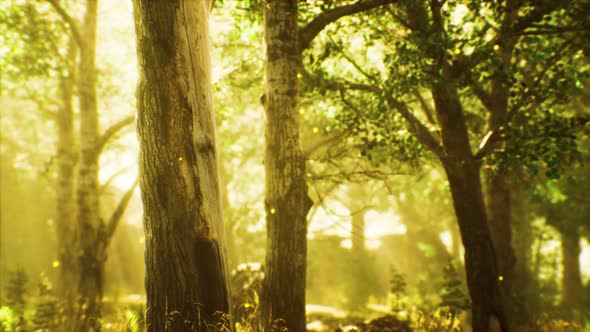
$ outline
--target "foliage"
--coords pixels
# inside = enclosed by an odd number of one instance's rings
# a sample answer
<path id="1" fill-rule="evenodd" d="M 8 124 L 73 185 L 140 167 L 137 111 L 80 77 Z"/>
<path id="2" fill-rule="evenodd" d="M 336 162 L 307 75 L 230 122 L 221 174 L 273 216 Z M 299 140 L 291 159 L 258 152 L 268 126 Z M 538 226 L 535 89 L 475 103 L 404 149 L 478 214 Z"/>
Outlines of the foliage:
<path id="1" fill-rule="evenodd" d="M 392 276 L 390 282 L 390 292 L 393 296 L 392 307 L 393 312 L 398 312 L 404 309 L 405 305 L 403 302 L 403 297 L 406 293 L 407 282 L 406 281 L 406 276 L 398 271 L 394 266 L 391 266 L 391 272 Z"/>
<path id="2" fill-rule="evenodd" d="M 442 300 L 439 306 L 448 308 L 451 315 L 454 315 L 470 308 L 469 299 L 465 292 L 465 288 L 458 273 L 453 264 L 450 262 L 444 267 L 444 281 L 439 294 Z"/>
<path id="3" fill-rule="evenodd" d="M 60 326 L 61 320 L 60 304 L 58 299 L 54 293 L 52 285 L 46 275 L 42 273 L 40 276 L 39 285 L 39 295 L 36 300 L 34 314 L 32 320 L 33 325 L 36 331 L 52 331 Z"/>
<path id="4" fill-rule="evenodd" d="M 0 309 L 0 332 L 11 332 L 15 331 L 21 324 L 21 319 L 20 315 L 16 313 L 16 311 L 7 306 L 2 306 Z"/>

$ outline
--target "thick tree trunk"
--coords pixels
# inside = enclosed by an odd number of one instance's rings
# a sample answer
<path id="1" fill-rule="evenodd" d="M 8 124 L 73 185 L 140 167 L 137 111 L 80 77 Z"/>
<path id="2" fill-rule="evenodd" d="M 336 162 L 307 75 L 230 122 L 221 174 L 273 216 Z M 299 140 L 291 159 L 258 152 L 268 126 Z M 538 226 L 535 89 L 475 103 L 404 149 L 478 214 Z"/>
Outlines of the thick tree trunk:
<path id="1" fill-rule="evenodd" d="M 511 320 L 512 312 L 511 303 L 515 258 L 514 250 L 512 246 L 512 224 L 510 186 L 508 178 L 509 174 L 506 170 L 497 170 L 492 166 L 486 173 L 488 219 L 498 262 L 498 272 L 503 278 L 501 285 L 505 294 L 504 299 L 505 311 L 507 315 L 507 321 Z M 499 57 L 499 66 L 492 80 L 491 87 L 490 101 L 488 105 L 489 116 L 488 121 L 488 130 L 499 131 L 508 113 L 510 86 L 508 75 L 511 65 L 513 51 L 518 37 L 504 37 L 498 53 Z M 510 33 L 512 26 L 518 15 L 519 1 L 507 0 L 501 27 L 502 33 Z M 494 148 L 499 148 L 503 144 L 496 141 Z"/>
<path id="2" fill-rule="evenodd" d="M 78 293 L 79 301 L 76 326 L 75 330 L 80 332 L 95 331 L 100 331 L 102 297 L 102 282 L 98 280 L 103 277 L 101 273 L 97 274 L 103 267 L 105 257 L 96 257 L 95 245 L 101 225 L 98 186 L 99 161 L 96 146 L 99 136 L 97 96 L 96 47 L 97 16 L 98 0 L 87 0 L 82 34 L 85 42 L 80 49 L 80 57 L 78 86 L 80 102 L 80 158 L 77 195 L 78 205 L 79 259 L 80 277 Z"/>
<path id="3" fill-rule="evenodd" d="M 266 177 L 265 206 L 267 217 L 267 244 L 265 265 L 266 273 L 263 285 L 263 295 L 261 305 L 261 317 L 266 331 L 271 331 L 272 322 L 280 320 L 285 322 L 276 325 L 286 326 L 289 331 L 305 331 L 305 289 L 306 285 L 307 223 L 306 217 L 312 203 L 308 195 L 305 179 L 305 160 L 300 146 L 298 102 L 299 102 L 298 71 L 301 56 L 298 50 L 297 0 L 273 0 L 265 2 L 265 38 L 266 44 L 265 83 L 266 89 L 264 102 L 266 117 L 265 135 L 266 141 L 265 158 L 264 162 Z"/>
<path id="4" fill-rule="evenodd" d="M 77 58 L 77 45 L 71 41 L 68 50 L 68 64 L 66 72 L 60 77 L 60 89 L 61 105 L 57 115 L 57 129 L 58 133 L 57 150 L 58 158 L 56 196 L 56 223 L 58 250 L 59 274 L 58 293 L 64 303 L 64 315 L 65 319 L 63 331 L 72 331 L 76 294 L 76 290 L 72 285 L 77 285 L 79 272 L 77 259 L 76 208 L 74 194 L 76 154 L 75 145 L 76 140 L 74 134 L 74 105 L 75 65 Z"/>
<path id="5" fill-rule="evenodd" d="M 486 192 L 487 192 L 487 208 L 490 228 L 498 262 L 498 273 L 503 279 L 501 283 L 505 296 L 506 313 L 511 313 L 512 309 L 510 304 L 512 295 L 512 287 L 514 275 L 515 255 L 512 245 L 512 228 L 511 221 L 512 217 L 511 206 L 511 192 L 506 173 L 498 172 L 488 172 Z"/>
<path id="6" fill-rule="evenodd" d="M 561 298 L 562 304 L 569 305 L 579 304 L 583 293 L 583 287 L 581 279 L 580 258 L 581 249 L 579 232 L 576 229 L 563 231 L 561 233 L 561 242 L 563 265 L 562 290 Z"/>
<path id="7" fill-rule="evenodd" d="M 144 222 L 146 238 L 146 263 L 147 321 L 148 331 L 208 331 L 207 325 L 219 320 L 218 313 L 228 314 L 230 310 L 226 256 L 224 244 L 214 121 L 211 96 L 208 19 L 211 1 L 193 0 L 162 1 L 134 0 L 134 6 L 140 75 L 138 90 L 138 131 L 140 142 L 140 184 L 144 209 Z"/>
<path id="8" fill-rule="evenodd" d="M 435 84 L 433 88 L 433 94 L 437 114 L 441 128 L 442 142 L 447 156 L 442 160 L 450 186 L 455 212 L 459 225 L 462 240 L 465 250 L 465 260 L 468 290 L 472 301 L 472 325 L 475 332 L 508 332 L 497 267 L 496 257 L 488 224 L 483 195 L 480 174 L 480 163 L 474 157 L 471 150 L 463 112 L 456 87 L 451 79 L 444 77 L 440 82 Z"/>

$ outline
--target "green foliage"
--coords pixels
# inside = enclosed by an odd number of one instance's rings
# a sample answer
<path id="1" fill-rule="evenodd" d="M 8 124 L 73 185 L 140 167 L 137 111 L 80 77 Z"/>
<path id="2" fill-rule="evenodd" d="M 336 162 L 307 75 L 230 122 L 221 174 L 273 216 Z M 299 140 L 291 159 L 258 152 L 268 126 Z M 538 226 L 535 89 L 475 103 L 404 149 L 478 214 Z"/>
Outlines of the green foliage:
<path id="1" fill-rule="evenodd" d="M 0 332 L 11 332 L 15 331 L 21 324 L 21 317 L 16 311 L 11 308 L 7 306 L 2 306 L 0 309 Z"/>
<path id="2" fill-rule="evenodd" d="M 39 295 L 35 304 L 34 314 L 32 320 L 33 326 L 35 327 L 35 331 L 53 331 L 61 324 L 61 317 L 59 300 L 54 293 L 51 283 L 45 274 L 41 274 L 38 287 L 39 287 Z"/>
<path id="3" fill-rule="evenodd" d="M 63 47 L 63 40 L 65 27 L 61 20 L 57 18 L 49 3 L 37 4 L 36 2 L 24 1 L 16 2 L 8 1 L 0 5 L 0 37 L 3 47 L 0 53 L 0 65 L 3 69 L 3 78 L 0 88 L 6 83 L 5 78 L 15 79 L 36 76 L 49 76 L 64 65 L 65 57 L 65 51 Z"/>
<path id="4" fill-rule="evenodd" d="M 8 278 L 6 286 L 6 302 L 10 307 L 14 308 L 16 312 L 22 314 L 24 310 L 26 303 L 26 298 L 28 278 L 27 274 L 23 267 L 19 266 L 14 270 L 9 273 Z"/>
<path id="5" fill-rule="evenodd" d="M 443 274 L 444 281 L 439 294 L 442 300 L 440 304 L 441 307 L 445 307 L 453 314 L 455 314 L 470 308 L 469 299 L 465 292 L 465 288 L 462 282 L 459 274 L 452 263 L 451 261 L 444 267 L 444 276 Z"/>
<path id="6" fill-rule="evenodd" d="M 125 312 L 124 317 L 125 315 L 125 332 L 140 332 L 145 330 L 145 320 L 146 308 L 144 303 L 139 303 L 129 307 Z"/>
<path id="7" fill-rule="evenodd" d="M 407 283 L 406 280 L 406 276 L 398 271 L 394 266 L 391 266 L 390 292 L 393 296 L 391 307 L 394 312 L 398 312 L 404 310 L 405 306 L 404 301 L 403 303 L 403 298 L 406 294 Z"/>

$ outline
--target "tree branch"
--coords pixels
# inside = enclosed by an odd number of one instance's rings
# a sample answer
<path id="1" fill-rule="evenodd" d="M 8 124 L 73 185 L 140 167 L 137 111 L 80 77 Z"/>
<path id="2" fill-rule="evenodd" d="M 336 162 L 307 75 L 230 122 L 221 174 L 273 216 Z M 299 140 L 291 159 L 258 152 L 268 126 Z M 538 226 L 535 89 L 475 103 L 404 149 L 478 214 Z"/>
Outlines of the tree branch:
<path id="1" fill-rule="evenodd" d="M 414 92 L 414 95 L 417 99 L 428 121 L 434 126 L 438 125 L 437 124 L 434 118 L 432 109 L 430 107 L 420 92 L 416 89 Z"/>
<path id="2" fill-rule="evenodd" d="M 323 147 L 330 144 L 338 141 L 343 138 L 346 134 L 346 131 L 343 131 L 333 136 L 321 141 L 317 142 L 303 151 L 303 153 L 306 159 L 309 159 L 310 156 L 318 150 Z"/>
<path id="3" fill-rule="evenodd" d="M 47 0 L 56 11 L 61 18 L 67 23 L 71 32 L 79 47 L 81 48 L 85 45 L 80 30 L 79 24 L 76 19 L 69 15 L 65 9 L 55 0 Z"/>
<path id="4" fill-rule="evenodd" d="M 328 25 L 345 16 L 351 15 L 389 4 L 393 3 L 397 0 L 360 0 L 352 4 L 341 6 L 327 11 L 320 14 L 304 27 L 299 30 L 299 52 L 302 52 L 309 47 L 313 39 Z"/>
<path id="5" fill-rule="evenodd" d="M 134 123 L 135 116 L 128 116 L 117 122 L 111 126 L 102 134 L 97 143 L 95 148 L 96 154 L 100 154 L 105 145 L 111 140 L 113 136 L 126 127 Z"/>
<path id="6" fill-rule="evenodd" d="M 404 119 L 408 122 L 410 131 L 418 138 L 418 140 L 438 157 L 442 160 L 446 159 L 446 154 L 441 144 L 435 138 L 424 124 L 419 120 L 415 116 L 406 104 L 388 95 L 386 98 L 387 104 L 392 108 L 397 109 Z"/>
<path id="7" fill-rule="evenodd" d="M 114 234 L 116 229 L 126 210 L 136 188 L 139 183 L 139 178 L 137 178 L 127 192 L 123 196 L 119 202 L 115 210 L 111 216 L 107 225 L 105 239 L 107 247 Z"/>

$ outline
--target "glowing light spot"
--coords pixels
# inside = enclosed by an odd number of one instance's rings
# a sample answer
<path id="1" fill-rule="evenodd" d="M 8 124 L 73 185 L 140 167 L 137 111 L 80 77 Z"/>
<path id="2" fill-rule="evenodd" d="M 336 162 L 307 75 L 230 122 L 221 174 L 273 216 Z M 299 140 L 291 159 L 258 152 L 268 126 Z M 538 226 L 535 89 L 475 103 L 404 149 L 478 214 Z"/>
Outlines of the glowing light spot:
<path id="1" fill-rule="evenodd" d="M 319 132 L 319 128 L 315 127 L 312 129 L 313 133 L 318 133 Z"/>
<path id="2" fill-rule="evenodd" d="M 461 49 L 458 48 L 454 50 L 454 52 L 457 56 L 458 55 L 462 53 Z"/>
<path id="3" fill-rule="evenodd" d="M 298 80 L 299 79 L 302 77 L 301 73 L 298 73 L 297 76 Z"/>
<path id="4" fill-rule="evenodd" d="M 496 44 L 496 45 L 493 46 L 493 50 L 496 51 L 498 51 L 500 48 L 500 46 Z"/>
<path id="5" fill-rule="evenodd" d="M 183 157 L 179 157 L 178 160 L 181 161 L 183 160 Z"/>
<path id="6" fill-rule="evenodd" d="M 271 208 L 270 211 L 271 214 L 275 214 L 276 212 L 277 211 L 273 208 Z"/>
<path id="7" fill-rule="evenodd" d="M 499 281 L 503 281 L 504 279 L 504 278 L 501 274 L 498 278 Z"/>
<path id="8" fill-rule="evenodd" d="M 60 266 L 60 262 L 57 260 L 53 261 L 52 264 L 53 268 L 58 268 Z"/>
<path id="9" fill-rule="evenodd" d="M 305 110 L 303 109 L 299 109 L 299 113 L 302 114 L 306 113 L 305 112 Z"/>

